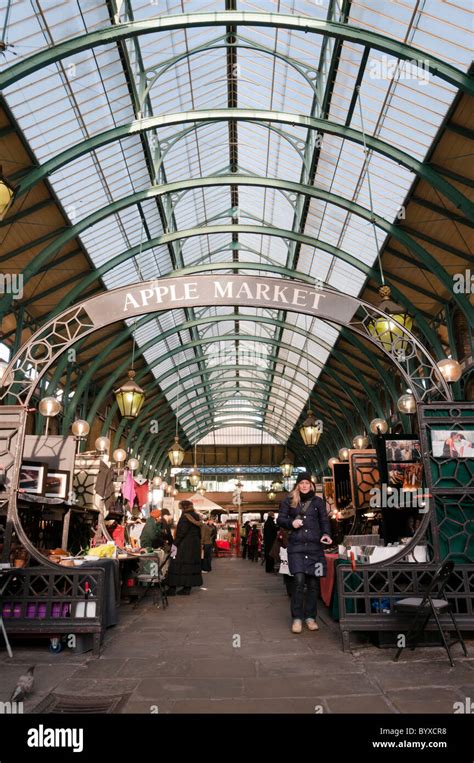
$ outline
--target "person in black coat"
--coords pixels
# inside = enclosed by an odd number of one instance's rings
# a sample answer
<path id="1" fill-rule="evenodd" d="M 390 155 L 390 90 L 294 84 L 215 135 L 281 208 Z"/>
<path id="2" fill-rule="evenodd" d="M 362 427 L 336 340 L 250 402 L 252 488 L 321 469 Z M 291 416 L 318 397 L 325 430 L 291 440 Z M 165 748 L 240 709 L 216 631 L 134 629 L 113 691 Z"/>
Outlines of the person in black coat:
<path id="1" fill-rule="evenodd" d="M 263 538 L 265 562 L 265 571 L 271 574 L 274 570 L 275 561 L 271 555 L 271 551 L 277 535 L 278 530 L 274 518 L 274 512 L 269 512 L 263 528 Z"/>
<path id="2" fill-rule="evenodd" d="M 191 501 L 184 500 L 179 503 L 179 507 L 182 513 L 177 525 L 174 546 L 172 547 L 171 560 L 168 573 L 168 595 L 175 595 L 177 586 L 182 588 L 177 595 L 189 595 L 192 587 L 202 586 L 203 582 L 201 571 L 201 528 L 202 522 Z"/>
<path id="3" fill-rule="evenodd" d="M 288 549 L 288 559 L 289 571 L 293 578 L 293 590 L 291 599 L 292 633 L 301 633 L 303 618 L 309 630 L 319 630 L 316 621 L 318 586 L 318 578 L 326 576 L 327 568 L 322 542 L 328 544 L 333 543 L 330 534 L 330 523 L 324 501 L 315 494 L 315 486 L 307 472 L 299 474 L 293 493 L 281 503 L 277 521 L 278 525 L 289 530 Z M 304 594 L 306 584 L 306 599 Z"/>

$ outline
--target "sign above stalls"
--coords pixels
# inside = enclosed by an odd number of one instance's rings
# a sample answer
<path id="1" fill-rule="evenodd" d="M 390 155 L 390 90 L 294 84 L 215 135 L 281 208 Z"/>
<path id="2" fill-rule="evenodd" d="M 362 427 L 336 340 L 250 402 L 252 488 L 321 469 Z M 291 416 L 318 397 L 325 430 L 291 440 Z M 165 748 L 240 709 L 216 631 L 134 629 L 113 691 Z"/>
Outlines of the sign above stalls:
<path id="1" fill-rule="evenodd" d="M 121 319 L 158 311 L 212 305 L 259 306 L 303 313 L 346 324 L 351 320 L 359 304 L 356 298 L 300 281 L 280 278 L 234 275 L 218 276 L 213 274 L 204 276 L 188 276 L 170 277 L 119 288 L 99 295 L 87 301 L 86 311 L 95 326 L 99 327 Z"/>

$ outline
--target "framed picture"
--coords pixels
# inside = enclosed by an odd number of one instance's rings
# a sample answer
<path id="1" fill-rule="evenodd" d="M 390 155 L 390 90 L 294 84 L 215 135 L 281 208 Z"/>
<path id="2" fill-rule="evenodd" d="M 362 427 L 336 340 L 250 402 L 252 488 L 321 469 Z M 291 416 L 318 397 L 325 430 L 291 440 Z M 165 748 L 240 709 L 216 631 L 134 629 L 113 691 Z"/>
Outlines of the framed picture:
<path id="1" fill-rule="evenodd" d="M 417 435 L 399 435 L 394 437 L 393 435 L 384 435 L 385 447 L 385 456 L 387 463 L 395 462 L 396 463 L 408 463 L 421 462 L 422 454 L 420 439 Z"/>
<path id="2" fill-rule="evenodd" d="M 388 483 L 389 487 L 398 488 L 404 491 L 417 491 L 422 489 L 423 485 L 423 467 L 422 463 L 402 463 L 390 462 L 388 465 Z"/>
<path id="3" fill-rule="evenodd" d="M 48 472 L 46 477 L 45 488 L 45 497 L 60 498 L 66 500 L 68 496 L 70 475 L 68 471 L 55 470 Z"/>
<path id="4" fill-rule="evenodd" d="M 39 462 L 30 462 L 24 461 L 21 466 L 19 480 L 19 489 L 31 493 L 38 495 L 43 495 L 44 493 L 47 471 L 47 465 Z"/>
<path id="5" fill-rule="evenodd" d="M 452 430 L 444 430 L 432 429 L 431 432 L 433 457 L 450 459 L 455 458 L 474 458 L 474 430 L 462 430 L 458 429 Z"/>

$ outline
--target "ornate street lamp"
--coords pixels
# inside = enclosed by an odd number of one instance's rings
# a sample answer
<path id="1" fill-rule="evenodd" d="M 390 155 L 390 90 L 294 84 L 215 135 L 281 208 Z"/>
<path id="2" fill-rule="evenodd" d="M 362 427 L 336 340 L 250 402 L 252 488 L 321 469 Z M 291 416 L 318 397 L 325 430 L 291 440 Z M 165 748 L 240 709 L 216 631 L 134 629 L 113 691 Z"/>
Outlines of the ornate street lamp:
<path id="1" fill-rule="evenodd" d="M 179 467 L 183 462 L 185 454 L 184 450 L 180 444 L 178 435 L 175 435 L 173 444 L 170 447 L 168 451 L 168 457 L 173 468 L 174 467 Z"/>
<path id="2" fill-rule="evenodd" d="M 135 376 L 135 372 L 132 368 L 128 373 L 129 380 L 119 387 L 114 393 L 122 417 L 126 419 L 135 419 L 138 415 L 141 409 L 145 399 L 145 393 L 133 380 Z"/>
<path id="3" fill-rule="evenodd" d="M 317 445 L 319 441 L 322 430 L 322 423 L 320 420 L 316 420 L 312 411 L 308 409 L 306 418 L 299 430 L 304 443 L 307 447 L 313 447 Z"/>
<path id="4" fill-rule="evenodd" d="M 290 456 L 285 447 L 285 454 L 283 459 L 280 464 L 281 471 L 284 478 L 290 478 L 292 475 L 294 467 L 294 459 Z"/>

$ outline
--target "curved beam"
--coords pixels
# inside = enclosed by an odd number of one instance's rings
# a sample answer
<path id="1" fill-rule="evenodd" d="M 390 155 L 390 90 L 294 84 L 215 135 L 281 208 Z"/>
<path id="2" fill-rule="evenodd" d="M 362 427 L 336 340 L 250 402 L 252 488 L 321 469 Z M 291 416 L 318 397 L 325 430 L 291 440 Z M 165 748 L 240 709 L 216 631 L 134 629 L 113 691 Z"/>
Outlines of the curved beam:
<path id="1" fill-rule="evenodd" d="M 141 356 L 147 350 L 170 337 L 185 330 L 207 324 L 214 325 L 223 322 L 238 320 L 242 322 L 257 323 L 274 326 L 296 333 L 322 347 L 344 363 L 349 368 L 356 379 L 361 384 L 376 410 L 382 416 L 382 411 L 378 400 L 373 393 L 370 387 L 360 375 L 359 370 L 353 366 L 350 360 L 314 334 L 308 335 L 304 329 L 277 319 L 264 317 L 258 318 L 239 313 L 233 313 L 220 316 L 208 316 L 185 322 L 170 329 L 145 343 L 140 349 Z M 132 327 L 127 327 L 117 335 L 107 347 L 89 366 L 77 386 L 74 396 L 68 403 L 63 420 L 62 430 L 64 434 L 68 431 L 76 408 L 79 403 L 84 390 L 86 389 L 97 369 L 103 365 L 109 353 L 113 351 L 130 333 Z M 132 328 L 137 329 L 154 319 L 155 315 L 142 317 Z M 147 363 L 147 368 L 142 370 L 137 378 L 141 379 L 150 368 Z M 219 341 L 219 335 L 206 339 L 210 343 Z M 323 370 L 327 364 L 313 360 Z M 112 382 L 106 383 L 103 389 L 106 394 Z M 269 337 L 268 344 L 275 344 L 275 340 Z M 160 361 L 166 360 L 169 355 L 160 356 Z M 241 334 L 242 341 L 246 340 L 248 335 Z M 182 345 L 182 350 L 186 349 L 189 345 Z M 291 348 L 295 352 L 299 352 L 299 348 Z M 305 355 L 308 359 L 312 357 Z M 163 393 L 166 400 L 167 395 Z"/>
<path id="2" fill-rule="evenodd" d="M 354 142 L 386 157 L 414 173 L 436 188 L 466 214 L 469 219 L 474 219 L 474 204 L 437 171 L 394 146 L 372 136 L 365 136 L 362 132 L 335 122 L 305 115 L 253 109 L 234 109 L 230 108 L 201 111 L 191 111 L 143 118 L 124 125 L 107 130 L 67 149 L 38 167 L 34 168 L 20 180 L 16 194 L 19 198 L 37 183 L 77 158 L 112 142 L 162 127 L 166 127 L 184 124 L 190 122 L 198 124 L 225 121 L 274 122 L 330 134 Z"/>
<path id="3" fill-rule="evenodd" d="M 400 227 L 387 222 L 384 218 L 374 214 L 357 204 L 334 194 L 303 184 L 273 179 L 232 175 L 193 179 L 154 187 L 132 194 L 102 208 L 88 216 L 57 237 L 55 241 L 38 253 L 23 272 L 24 284 L 35 274 L 43 264 L 58 253 L 65 244 L 85 230 L 118 211 L 147 199 L 173 193 L 179 190 L 234 185 L 281 188 L 294 193 L 325 201 L 376 224 L 383 230 L 396 238 L 420 258 L 448 291 L 452 292 L 452 277 L 444 270 L 433 256 Z M 143 251 L 155 246 L 198 236 L 225 233 L 249 233 L 272 236 L 295 241 L 319 248 L 347 262 L 367 275 L 372 271 L 371 266 L 362 264 L 358 259 L 349 253 L 311 236 L 284 229 L 270 227 L 238 224 L 236 225 L 206 226 L 164 234 L 148 241 L 138 251 Z M 129 249 L 128 253 L 120 255 L 94 271 L 72 290 L 69 299 L 73 299 L 77 294 L 76 289 L 92 277 L 96 278 L 112 268 L 112 262 L 116 264 L 132 256 Z M 454 298 L 469 321 L 474 320 L 474 310 L 466 295 L 454 294 Z M 0 301 L 0 307 L 11 304 L 13 295 L 5 295 Z"/>
<path id="4" fill-rule="evenodd" d="M 328 36 L 383 51 L 399 59 L 423 62 L 430 72 L 460 89 L 474 95 L 474 82 L 463 72 L 418 48 L 371 31 L 344 23 L 314 19 L 309 17 L 274 13 L 253 13 L 237 11 L 222 11 L 224 12 L 186 14 L 156 17 L 143 21 L 118 24 L 69 39 L 38 52 L 7 68 L 0 77 L 0 89 L 5 88 L 44 67 L 85 50 L 90 50 L 100 46 L 142 35 L 201 27 L 253 26 L 292 30 L 307 33 Z"/>

